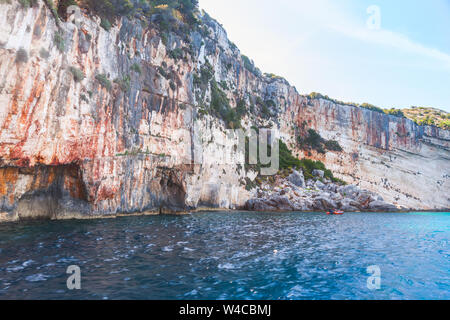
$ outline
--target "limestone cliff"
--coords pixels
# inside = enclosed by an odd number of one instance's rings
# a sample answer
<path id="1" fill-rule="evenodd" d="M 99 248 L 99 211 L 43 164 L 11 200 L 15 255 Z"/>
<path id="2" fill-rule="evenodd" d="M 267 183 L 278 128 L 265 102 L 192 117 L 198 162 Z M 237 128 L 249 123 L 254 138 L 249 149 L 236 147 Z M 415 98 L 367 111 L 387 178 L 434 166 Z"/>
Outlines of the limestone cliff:
<path id="1" fill-rule="evenodd" d="M 154 22 L 147 25 L 133 18 L 120 18 L 109 31 L 102 28 L 100 18 L 84 10 L 80 25 L 64 21 L 57 23 L 50 9 L 40 0 L 30 8 L 24 8 L 16 1 L 0 3 L 0 166 L 0 219 L 11 220 L 30 217 L 65 218 L 85 216 L 112 215 L 120 213 L 180 211 L 203 207 L 235 209 L 242 206 L 255 192 L 245 188 L 245 179 L 255 177 L 245 167 L 222 160 L 237 157 L 234 142 L 225 132 L 229 124 L 209 110 L 219 85 L 233 109 L 244 104 L 246 111 L 241 119 L 242 127 L 273 127 L 299 157 L 306 156 L 323 161 L 340 178 L 382 195 L 384 199 L 400 206 L 419 209 L 449 208 L 450 166 L 450 132 L 433 127 L 418 126 L 410 120 L 336 103 L 323 99 L 311 99 L 301 95 L 284 79 L 260 74 L 228 39 L 225 30 L 206 14 L 201 16 L 201 28 L 183 34 L 163 34 Z M 324 138 L 336 140 L 343 147 L 343 152 L 307 153 L 296 145 L 295 128 L 304 125 L 317 130 Z"/>

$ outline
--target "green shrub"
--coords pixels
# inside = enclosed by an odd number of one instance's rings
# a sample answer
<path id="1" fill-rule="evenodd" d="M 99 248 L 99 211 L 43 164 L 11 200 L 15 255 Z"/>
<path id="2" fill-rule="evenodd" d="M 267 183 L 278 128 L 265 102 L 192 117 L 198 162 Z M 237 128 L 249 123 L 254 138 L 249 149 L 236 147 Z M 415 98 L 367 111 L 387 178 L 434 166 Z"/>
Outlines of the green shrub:
<path id="1" fill-rule="evenodd" d="M 239 114 L 230 106 L 229 101 L 226 95 L 219 87 L 216 81 L 213 79 L 210 84 L 211 92 L 211 102 L 210 106 L 213 114 L 220 118 L 224 120 L 227 127 L 233 129 L 240 128 L 241 126 L 240 119 L 243 114 Z"/>
<path id="2" fill-rule="evenodd" d="M 32 6 L 38 2 L 35 0 L 19 0 L 19 3 L 23 6 L 21 7 L 28 8 Z M 7 3 L 11 3 L 11 1 L 7 1 Z"/>
<path id="3" fill-rule="evenodd" d="M 389 109 L 385 109 L 384 112 L 385 113 L 389 115 L 393 115 L 399 117 L 405 117 L 405 116 L 402 110 L 393 108 Z"/>
<path id="4" fill-rule="evenodd" d="M 121 79 L 115 79 L 114 82 L 118 84 L 122 91 L 126 92 L 126 93 L 130 91 L 131 87 L 131 81 L 130 76 L 126 76 Z"/>
<path id="5" fill-rule="evenodd" d="M 220 87 L 224 90 L 229 90 L 229 88 L 226 82 L 227 81 L 220 81 L 219 83 Z"/>
<path id="6" fill-rule="evenodd" d="M 195 73 L 193 79 L 194 85 L 195 85 L 199 87 L 205 87 L 209 84 L 210 80 L 214 75 L 214 71 L 211 65 L 207 62 L 201 67 L 200 72 L 200 76 L 196 74 Z"/>
<path id="7" fill-rule="evenodd" d="M 108 90 L 111 90 L 112 86 L 111 82 L 105 74 L 99 74 L 95 77 L 97 80 L 102 86 Z"/>
<path id="8" fill-rule="evenodd" d="M 301 167 L 301 163 L 299 159 L 297 157 L 293 156 L 291 152 L 285 143 L 281 140 L 279 140 L 279 169 L 281 170 L 296 167 L 298 168 Z"/>
<path id="9" fill-rule="evenodd" d="M 382 108 L 375 106 L 371 104 L 366 103 L 362 103 L 364 104 L 359 105 L 359 107 L 373 111 L 381 113 L 384 113 L 384 110 Z"/>
<path id="10" fill-rule="evenodd" d="M 307 97 L 311 99 L 322 99 L 330 101 L 336 103 L 336 104 L 345 105 L 357 107 L 358 105 L 354 103 L 349 102 L 345 102 L 330 98 L 329 96 L 321 94 L 322 93 L 312 92 Z"/>
<path id="11" fill-rule="evenodd" d="M 297 144 L 300 148 L 305 149 L 313 149 L 322 154 L 326 153 L 326 150 L 341 152 L 342 148 L 337 141 L 333 140 L 326 140 L 322 138 L 320 134 L 313 129 L 308 129 L 306 134 L 301 134 L 297 136 Z M 304 129 L 305 124 L 302 125 L 302 132 Z"/>
<path id="12" fill-rule="evenodd" d="M 169 32 L 176 32 L 183 37 L 188 39 L 189 31 L 195 28 L 199 22 L 197 18 L 198 12 L 198 0 L 102 0 L 80 0 L 80 5 L 88 9 L 102 18 L 107 19 L 113 23 L 118 18 L 124 16 L 132 17 L 133 16 L 139 17 L 141 24 L 146 27 L 151 23 L 157 25 L 161 33 L 162 42 L 167 45 Z"/>
<path id="13" fill-rule="evenodd" d="M 81 100 L 86 102 L 87 104 L 89 101 L 89 99 L 85 96 L 87 95 L 81 94 L 80 98 Z"/>
<path id="14" fill-rule="evenodd" d="M 136 63 L 135 63 L 131 66 L 131 70 L 139 74 L 143 73 L 142 72 L 140 65 Z"/>
<path id="15" fill-rule="evenodd" d="M 270 109 L 266 106 L 268 105 L 263 104 L 261 107 L 261 114 L 263 118 L 269 118 L 270 116 Z"/>
<path id="16" fill-rule="evenodd" d="M 56 21 L 57 24 L 59 24 L 60 20 L 57 10 L 54 4 L 53 0 L 44 0 L 45 3 L 50 10 L 53 16 Z M 33 2 L 36 2 L 36 0 L 33 0 Z"/>
<path id="17" fill-rule="evenodd" d="M 56 32 L 54 35 L 53 41 L 54 39 L 54 43 L 60 52 L 64 52 L 65 48 L 65 41 L 63 35 L 64 34 L 60 31 Z"/>
<path id="18" fill-rule="evenodd" d="M 82 70 L 81 70 L 77 68 L 72 66 L 71 68 L 70 66 L 70 72 L 72 73 L 75 82 L 79 82 L 85 79 L 85 75 Z"/>
<path id="19" fill-rule="evenodd" d="M 269 78 L 271 79 L 275 79 L 273 80 L 278 79 L 284 79 L 280 76 L 276 75 L 272 73 L 265 73 L 264 76 Z"/>
<path id="20" fill-rule="evenodd" d="M 159 66 L 158 69 L 158 73 L 163 77 L 166 79 L 169 79 L 169 76 L 166 72 L 163 67 Z"/>
<path id="21" fill-rule="evenodd" d="M 305 149 L 311 149 L 315 150 L 320 153 L 325 153 L 325 149 L 324 149 L 323 145 L 326 141 L 313 129 L 308 129 L 306 135 L 306 136 L 299 135 L 297 138 L 297 143 L 300 148 Z"/>
<path id="22" fill-rule="evenodd" d="M 183 50 L 181 48 L 177 48 L 175 49 L 170 51 L 169 53 L 169 57 L 175 60 L 178 60 L 183 58 Z"/>
<path id="23" fill-rule="evenodd" d="M 450 130 L 450 120 L 446 119 L 448 120 L 444 120 L 439 123 L 438 126 L 443 129 Z"/>
<path id="24" fill-rule="evenodd" d="M 160 38 L 161 36 L 161 41 L 166 47 L 168 44 L 168 40 L 169 36 L 167 32 L 163 32 L 162 34 L 161 32 Z"/>
<path id="25" fill-rule="evenodd" d="M 328 169 L 325 166 L 321 161 L 316 161 L 309 159 L 305 158 L 301 160 L 294 156 L 285 143 L 281 140 L 279 140 L 279 175 L 287 176 L 292 168 L 301 169 L 306 180 L 315 179 L 312 173 L 315 170 L 320 170 L 324 171 L 324 177 L 336 183 L 341 184 L 346 184 L 342 180 L 335 178 L 332 172 Z M 259 173 L 262 166 L 260 162 L 259 155 L 259 143 L 258 146 L 258 157 L 256 165 L 249 165 L 249 142 L 247 137 L 246 142 L 246 153 L 245 157 L 246 161 L 246 169 L 251 168 Z M 272 149 L 268 145 L 268 153 L 270 154 Z"/>
<path id="26" fill-rule="evenodd" d="M 300 160 L 300 167 L 302 168 L 305 178 L 305 179 L 309 180 L 314 179 L 314 177 L 312 173 L 314 170 L 320 170 L 324 171 L 324 178 L 328 179 L 336 183 L 341 184 L 346 184 L 345 182 L 337 178 L 336 179 L 331 171 L 332 170 L 327 169 L 324 164 L 320 161 L 316 161 L 309 159 L 304 159 Z"/>
<path id="27" fill-rule="evenodd" d="M 102 18 L 101 21 L 100 25 L 104 30 L 109 31 L 110 31 L 110 30 L 112 26 L 109 20 L 105 18 Z"/>
<path id="28" fill-rule="evenodd" d="M 246 103 L 245 105 L 245 100 L 241 99 L 239 100 L 238 101 L 236 107 L 236 113 L 238 117 L 240 117 L 244 116 L 247 112 Z"/>
<path id="29" fill-rule="evenodd" d="M 318 132 L 317 132 L 313 129 L 308 129 L 308 136 L 306 139 L 307 144 L 313 148 L 314 149 L 316 149 L 320 147 L 322 142 L 323 142 L 323 139 Z"/>
<path id="30" fill-rule="evenodd" d="M 254 62 L 250 60 L 251 59 L 244 55 L 241 55 L 241 58 L 243 62 L 245 68 L 252 73 L 257 76 L 261 75 L 261 71 L 256 67 L 255 68 Z"/>
<path id="31" fill-rule="evenodd" d="M 326 149 L 333 151 L 337 151 L 339 152 L 343 151 L 342 147 L 340 145 L 337 141 L 333 140 L 329 140 L 325 142 L 325 145 Z"/>
<path id="32" fill-rule="evenodd" d="M 109 17 L 125 16 L 129 14 L 133 11 L 134 7 L 133 3 L 129 0 L 82 0 L 82 2 L 98 15 L 102 17 L 106 17 L 111 18 Z"/>
<path id="33" fill-rule="evenodd" d="M 276 107 L 276 104 L 273 100 L 269 99 L 270 100 L 266 100 L 265 103 L 269 108 L 273 108 Z"/>

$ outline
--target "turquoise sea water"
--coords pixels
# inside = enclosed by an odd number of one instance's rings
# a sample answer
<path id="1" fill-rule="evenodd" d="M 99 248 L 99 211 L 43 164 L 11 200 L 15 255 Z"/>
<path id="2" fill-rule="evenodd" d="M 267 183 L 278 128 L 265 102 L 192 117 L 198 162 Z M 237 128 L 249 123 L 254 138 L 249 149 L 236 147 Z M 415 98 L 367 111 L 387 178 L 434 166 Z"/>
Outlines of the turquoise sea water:
<path id="1" fill-rule="evenodd" d="M 327 216 L 322 213 L 287 213 L 216 212 L 212 213 L 197 213 L 186 216 L 153 216 L 81 221 L 64 221 L 0 224 L 0 299 L 450 299 L 450 213 L 351 213 L 340 216 Z M 81 272 L 81 290 L 68 290 L 66 268 L 71 265 L 79 265 Z M 381 272 L 381 286 L 379 290 L 368 290 L 367 285 L 367 267 L 377 265 Z"/>

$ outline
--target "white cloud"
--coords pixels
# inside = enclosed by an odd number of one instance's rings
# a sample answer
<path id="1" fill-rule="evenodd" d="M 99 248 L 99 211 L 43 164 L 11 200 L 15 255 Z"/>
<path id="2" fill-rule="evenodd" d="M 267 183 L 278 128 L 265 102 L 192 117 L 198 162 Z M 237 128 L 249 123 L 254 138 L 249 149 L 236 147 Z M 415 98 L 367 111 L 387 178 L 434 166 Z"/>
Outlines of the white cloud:
<path id="1" fill-rule="evenodd" d="M 450 67 L 450 55 L 440 51 L 440 50 L 434 48 L 430 48 L 419 43 L 412 41 L 405 35 L 387 30 L 372 30 L 361 28 L 338 25 L 333 25 L 332 29 L 346 36 L 357 39 L 362 41 L 391 47 L 402 50 L 406 52 L 420 55 L 426 57 L 438 60 L 444 63 L 446 67 Z"/>
<path id="2" fill-rule="evenodd" d="M 366 26 L 365 22 L 362 18 L 369 18 L 369 15 L 365 16 L 355 16 L 349 15 L 347 10 L 343 6 L 342 2 L 340 7 L 335 1 L 325 0 L 307 1 L 300 6 L 289 1 L 283 0 L 282 2 L 289 7 L 289 9 L 295 11 L 297 16 L 307 20 L 309 24 L 313 23 L 315 28 L 325 28 L 351 38 L 368 43 L 394 48 L 405 52 L 422 56 L 437 60 L 444 63 L 446 67 L 450 68 L 450 55 L 437 49 L 428 47 L 420 43 L 413 41 L 403 34 L 384 29 L 376 30 L 371 30 Z"/>

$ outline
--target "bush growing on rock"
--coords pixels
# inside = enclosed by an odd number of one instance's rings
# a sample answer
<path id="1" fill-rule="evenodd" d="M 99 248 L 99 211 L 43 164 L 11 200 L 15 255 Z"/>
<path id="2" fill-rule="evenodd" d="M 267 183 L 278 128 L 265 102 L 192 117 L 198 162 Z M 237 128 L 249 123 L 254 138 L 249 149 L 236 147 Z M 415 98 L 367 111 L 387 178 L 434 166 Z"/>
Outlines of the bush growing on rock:
<path id="1" fill-rule="evenodd" d="M 170 51 L 169 53 L 169 57 L 175 60 L 178 60 L 183 58 L 183 50 L 181 48 L 177 48 L 175 49 Z"/>
<path id="2" fill-rule="evenodd" d="M 99 74 L 95 77 L 100 84 L 108 90 L 111 90 L 112 86 L 111 82 L 105 74 Z"/>
<path id="3" fill-rule="evenodd" d="M 126 15 L 132 12 L 134 7 L 133 3 L 129 0 L 83 0 L 82 3 L 93 11 L 97 14 L 101 16 L 101 17 L 112 18 L 116 16 Z"/>
<path id="4" fill-rule="evenodd" d="M 82 70 L 81 70 L 77 68 L 72 66 L 71 68 L 70 66 L 70 72 L 72 73 L 75 82 L 79 82 L 85 79 L 85 75 Z"/>
<path id="5" fill-rule="evenodd" d="M 385 109 L 384 112 L 389 115 L 392 115 L 398 117 L 405 117 L 404 113 L 399 109 L 392 108 L 390 109 Z"/>
<path id="6" fill-rule="evenodd" d="M 98 0 L 80 0 L 80 5 L 98 15 L 102 18 L 102 27 L 109 31 L 111 25 L 120 17 L 134 15 L 140 18 L 143 26 L 147 27 L 150 23 L 158 25 L 160 31 L 163 39 L 163 43 L 167 45 L 167 40 L 169 32 L 176 32 L 179 36 L 187 37 L 190 30 L 198 25 L 197 12 L 198 14 L 198 1 L 196 0 Z"/>
<path id="7" fill-rule="evenodd" d="M 54 35 L 53 41 L 54 39 L 54 43 L 60 52 L 64 52 L 65 48 L 65 41 L 63 35 L 64 34 L 60 31 L 56 32 Z"/>
<path id="8" fill-rule="evenodd" d="M 279 164 L 280 170 L 296 167 L 299 168 L 301 167 L 301 161 L 293 155 L 287 146 L 284 142 L 280 140 L 279 143 L 279 160 L 280 158 Z"/>
<path id="9" fill-rule="evenodd" d="M 337 141 L 333 140 L 326 140 L 322 138 L 320 134 L 313 129 L 308 129 L 305 135 L 301 133 L 297 136 L 297 143 L 301 149 L 311 149 L 315 150 L 319 153 L 325 154 L 327 150 L 341 152 L 342 148 Z M 304 128 L 301 129 L 304 130 Z"/>
<path id="10" fill-rule="evenodd" d="M 254 64 L 252 60 L 245 55 L 241 55 L 242 60 L 245 68 L 252 73 L 256 75 L 258 75 L 258 71 Z"/>
<path id="11" fill-rule="evenodd" d="M 337 141 L 333 140 L 329 140 L 325 142 L 325 146 L 328 150 L 341 152 L 342 151 L 343 151 L 342 147 L 340 145 Z"/>
<path id="12" fill-rule="evenodd" d="M 263 101 L 262 97 L 256 96 L 255 99 L 256 104 L 260 107 L 261 116 L 264 118 L 269 118 L 271 115 L 271 108 L 276 106 L 275 102 L 272 100 Z"/>
<path id="13" fill-rule="evenodd" d="M 37 0 L 19 0 L 19 3 L 25 8 L 27 8 L 33 6 L 33 5 L 37 4 Z M 11 3 L 11 1 L 8 1 L 6 2 Z"/>
<path id="14" fill-rule="evenodd" d="M 127 93 L 129 92 L 131 88 L 131 86 L 130 82 L 131 82 L 130 76 L 126 75 L 128 76 L 125 76 L 121 79 L 116 79 L 115 78 L 114 83 L 117 83 L 123 92 Z"/>
<path id="15" fill-rule="evenodd" d="M 139 74 L 143 73 L 142 72 L 140 65 L 136 63 L 135 63 L 131 66 L 131 70 Z"/>
<path id="16" fill-rule="evenodd" d="M 383 109 L 374 105 L 367 103 L 362 103 L 359 107 L 373 111 L 381 113 L 384 113 Z"/>
<path id="17" fill-rule="evenodd" d="M 327 169 L 324 164 L 320 161 L 316 161 L 309 159 L 304 159 L 300 160 L 300 166 L 303 170 L 304 175 L 307 180 L 314 179 L 313 171 L 318 170 L 323 171 L 324 173 L 324 178 L 328 179 L 336 183 L 341 184 L 345 184 L 345 182 L 337 178 L 336 179 L 331 171 L 332 170 Z"/>
<path id="18" fill-rule="evenodd" d="M 101 21 L 100 25 L 104 30 L 109 31 L 110 31 L 110 30 L 112 26 L 109 20 L 105 18 L 102 18 Z"/>
<path id="19" fill-rule="evenodd" d="M 230 106 L 229 101 L 225 93 L 219 87 L 214 78 L 210 83 L 211 93 L 211 101 L 210 106 L 212 111 L 214 115 L 218 116 L 225 121 L 228 128 L 236 129 L 241 127 L 241 122 L 240 122 L 242 114 L 238 113 Z"/>
<path id="20" fill-rule="evenodd" d="M 302 170 L 305 180 L 315 180 L 313 173 L 314 170 L 319 170 L 325 172 L 323 177 L 341 185 L 347 184 L 345 182 L 337 178 L 335 178 L 331 170 L 327 169 L 324 164 L 320 161 L 316 161 L 309 159 L 305 158 L 301 160 L 294 156 L 285 143 L 281 140 L 279 140 L 279 174 L 282 175 L 287 169 L 290 173 L 294 168 L 297 169 Z M 248 165 L 249 161 L 249 151 L 248 138 L 246 141 L 246 153 L 245 157 L 246 161 L 246 169 L 250 168 L 255 171 L 259 172 L 262 166 L 260 162 L 259 155 L 259 149 L 258 153 L 257 165 Z M 268 151 L 269 155 L 271 152 L 270 147 L 269 145 Z"/>

